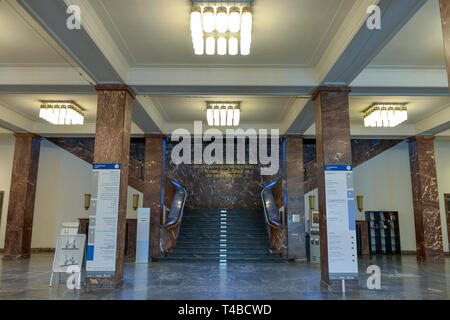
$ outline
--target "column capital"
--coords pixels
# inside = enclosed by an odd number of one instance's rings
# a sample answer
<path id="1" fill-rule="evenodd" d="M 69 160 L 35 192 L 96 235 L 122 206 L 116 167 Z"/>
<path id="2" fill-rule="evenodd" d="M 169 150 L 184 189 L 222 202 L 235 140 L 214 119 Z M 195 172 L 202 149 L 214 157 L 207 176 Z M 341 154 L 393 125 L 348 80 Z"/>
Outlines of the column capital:
<path id="1" fill-rule="evenodd" d="M 96 91 L 125 91 L 134 99 L 136 98 L 136 94 L 134 92 L 130 87 L 126 85 L 116 84 L 109 84 L 105 85 L 96 85 L 95 88 Z"/>
<path id="2" fill-rule="evenodd" d="M 41 136 L 33 133 L 13 133 L 14 137 L 28 137 L 33 139 L 37 139 L 41 140 L 42 138 Z"/>
<path id="3" fill-rule="evenodd" d="M 436 137 L 434 136 L 412 136 L 414 137 L 407 138 L 408 143 L 410 143 L 420 140 L 429 140 L 434 141 Z"/>
<path id="4" fill-rule="evenodd" d="M 347 94 L 351 92 L 351 88 L 346 86 L 335 86 L 337 87 L 331 86 L 318 86 L 314 91 L 312 95 L 311 100 L 314 101 L 320 93 L 325 92 L 338 92 L 347 93 Z"/>

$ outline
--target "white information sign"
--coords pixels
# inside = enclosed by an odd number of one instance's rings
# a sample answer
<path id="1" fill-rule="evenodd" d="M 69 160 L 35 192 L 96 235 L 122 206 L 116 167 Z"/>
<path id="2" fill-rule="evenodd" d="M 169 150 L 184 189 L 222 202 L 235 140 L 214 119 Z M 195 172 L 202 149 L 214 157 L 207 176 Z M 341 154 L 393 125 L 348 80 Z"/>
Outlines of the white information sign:
<path id="1" fill-rule="evenodd" d="M 355 214 L 354 193 L 352 167 L 351 165 L 325 165 L 325 182 L 326 202 L 327 224 L 329 275 L 330 280 L 350 280 L 358 278 L 357 250 L 356 237 Z"/>
<path id="2" fill-rule="evenodd" d="M 77 270 L 81 270 L 83 261 L 83 257 L 85 244 L 85 234 L 62 234 L 57 236 L 56 245 L 51 277 L 50 281 L 50 285 L 52 285 L 53 279 L 53 273 L 67 273 L 70 266 L 71 267 L 77 267 Z"/>
<path id="3" fill-rule="evenodd" d="M 148 263 L 149 249 L 150 222 L 150 208 L 138 208 L 137 231 L 136 255 L 136 263 Z"/>
<path id="4" fill-rule="evenodd" d="M 94 200 L 96 209 L 91 212 L 89 224 L 87 253 L 86 276 L 89 278 L 113 278 L 115 274 L 116 246 L 117 240 L 118 207 L 119 203 L 120 177 L 120 164 L 93 164 L 94 176 L 96 180 L 96 194 L 93 194 L 91 201 Z"/>

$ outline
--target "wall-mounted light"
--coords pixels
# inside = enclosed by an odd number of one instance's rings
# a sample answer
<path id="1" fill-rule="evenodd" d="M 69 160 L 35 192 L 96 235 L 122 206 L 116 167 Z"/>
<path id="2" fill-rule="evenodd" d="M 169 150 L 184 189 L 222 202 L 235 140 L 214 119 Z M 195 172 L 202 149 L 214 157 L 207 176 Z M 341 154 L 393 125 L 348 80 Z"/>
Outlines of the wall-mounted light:
<path id="1" fill-rule="evenodd" d="M 133 194 L 133 210 L 136 211 L 139 205 L 139 194 Z"/>
<path id="2" fill-rule="evenodd" d="M 84 207 L 86 211 L 89 209 L 90 205 L 91 198 L 91 194 L 84 194 Z"/>
<path id="3" fill-rule="evenodd" d="M 310 195 L 309 198 L 309 205 L 311 210 L 315 210 L 315 195 Z"/>
<path id="4" fill-rule="evenodd" d="M 363 196 L 359 195 L 358 197 L 357 195 L 357 206 L 359 211 L 362 212 L 363 210 Z"/>

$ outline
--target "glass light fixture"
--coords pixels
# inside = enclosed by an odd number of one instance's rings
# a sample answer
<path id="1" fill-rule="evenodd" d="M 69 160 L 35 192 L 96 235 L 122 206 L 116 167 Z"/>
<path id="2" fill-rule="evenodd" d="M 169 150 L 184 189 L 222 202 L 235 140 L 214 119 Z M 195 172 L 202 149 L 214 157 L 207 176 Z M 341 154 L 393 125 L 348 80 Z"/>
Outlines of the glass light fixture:
<path id="1" fill-rule="evenodd" d="M 214 8 L 210 7 L 206 7 L 203 11 L 203 31 L 209 33 L 214 31 L 215 27 L 215 21 Z"/>
<path id="2" fill-rule="evenodd" d="M 233 33 L 238 33 L 240 30 L 241 24 L 241 20 L 240 9 L 237 7 L 233 7 L 230 9 L 229 20 L 229 31 Z"/>
<path id="3" fill-rule="evenodd" d="M 72 102 L 45 102 L 40 108 L 39 117 L 55 125 L 84 125 L 84 113 L 81 108 L 76 105 Z"/>
<path id="4" fill-rule="evenodd" d="M 217 47 L 217 54 L 220 55 L 226 55 L 227 51 L 227 38 L 222 36 L 218 38 Z"/>
<path id="5" fill-rule="evenodd" d="M 220 124 L 220 110 L 217 106 L 215 109 L 214 107 L 214 126 L 219 126 Z"/>
<path id="6" fill-rule="evenodd" d="M 212 55 L 216 54 L 221 55 L 237 55 L 239 51 L 243 55 L 249 55 L 251 47 L 251 37 L 253 25 L 253 13 L 248 1 L 244 0 L 241 2 L 237 1 L 227 5 L 204 0 L 206 2 L 196 1 L 190 13 L 191 32 L 194 51 L 195 55 L 204 55 L 202 54 Z M 239 48 L 239 38 L 240 40 L 240 51 Z"/>
<path id="7" fill-rule="evenodd" d="M 195 7 L 191 10 L 190 21 L 191 31 L 194 32 L 201 32 L 202 30 L 202 19 L 201 10 L 199 7 Z"/>
<path id="8" fill-rule="evenodd" d="M 229 56 L 230 55 L 237 55 L 238 53 L 238 38 L 235 36 L 233 36 L 229 38 L 228 49 Z"/>
<path id="9" fill-rule="evenodd" d="M 220 125 L 222 126 L 226 126 L 227 122 L 227 110 L 225 106 L 222 106 L 220 110 Z"/>
<path id="10" fill-rule="evenodd" d="M 365 127 L 394 127 L 398 125 L 407 120 L 407 107 L 403 104 L 375 104 L 367 110 L 364 115 L 364 123 Z"/>
<path id="11" fill-rule="evenodd" d="M 209 55 L 214 55 L 215 53 L 215 38 L 212 36 L 207 36 L 206 39 L 206 54 Z"/>
<path id="12" fill-rule="evenodd" d="M 231 102 L 207 102 L 207 120 L 209 126 L 238 126 L 240 118 L 240 102 L 229 103 Z"/>
<path id="13" fill-rule="evenodd" d="M 233 120 L 233 124 L 234 126 L 238 126 L 240 121 L 240 107 L 235 107 L 233 111 L 234 111 Z"/>
<path id="14" fill-rule="evenodd" d="M 214 118 L 213 109 L 212 107 L 208 107 L 207 110 L 207 121 L 209 126 L 213 126 L 214 124 Z"/>
<path id="15" fill-rule="evenodd" d="M 228 19 L 227 8 L 225 7 L 221 7 L 217 8 L 216 22 L 216 26 L 217 32 L 222 33 L 223 33 L 227 32 L 228 28 Z"/>
<path id="16" fill-rule="evenodd" d="M 229 106 L 227 110 L 227 126 L 233 126 L 233 116 L 234 112 L 233 111 L 233 107 L 231 106 Z"/>
<path id="17" fill-rule="evenodd" d="M 251 33 L 252 29 L 252 9 L 248 7 L 247 7 L 243 9 L 242 13 L 241 32 L 246 33 Z"/>

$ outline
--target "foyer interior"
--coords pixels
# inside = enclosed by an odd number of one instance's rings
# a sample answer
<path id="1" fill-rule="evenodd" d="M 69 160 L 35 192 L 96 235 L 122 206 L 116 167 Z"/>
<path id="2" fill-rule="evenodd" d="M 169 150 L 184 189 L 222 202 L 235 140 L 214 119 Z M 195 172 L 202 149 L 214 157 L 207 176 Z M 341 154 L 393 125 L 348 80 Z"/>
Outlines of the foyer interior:
<path id="1" fill-rule="evenodd" d="M 448 80 L 450 72 L 450 0 L 254 0 L 252 41 L 250 55 L 194 55 L 189 18 L 193 1 L 122 0 L 0 0 L 0 299 L 449 299 L 450 167 L 450 105 Z M 61 284 L 48 288 L 56 237 L 64 222 L 78 222 L 80 233 L 88 235 L 90 206 L 85 197 L 94 193 L 92 163 L 121 163 L 115 277 L 86 283 L 87 288 L 108 287 L 107 291 L 70 290 Z M 172 152 L 178 143 L 171 135 L 181 129 L 194 134 L 195 121 L 202 122 L 203 131 L 214 129 L 224 133 L 226 128 L 207 125 L 207 103 L 240 103 L 240 129 L 279 133 L 279 149 L 271 156 L 279 162 L 279 170 L 271 175 L 261 175 L 262 164 L 201 164 L 193 163 L 174 164 Z M 325 190 L 323 168 L 327 165 L 353 165 L 358 254 L 359 280 L 348 285 L 351 291 L 343 295 L 339 283 L 328 278 Z M 40 117 L 40 106 L 51 101 L 70 101 L 84 110 L 84 125 L 54 125 Z M 408 120 L 394 127 L 365 127 L 364 114 L 374 104 L 395 104 L 407 106 Z M 148 208 L 161 214 L 151 215 L 149 264 L 135 264 L 138 208 Z M 366 289 L 367 267 L 374 264 L 381 267 L 381 290 Z M 81 29 L 69 30 L 66 24 L 69 4 L 81 8 Z M 381 10 L 381 29 L 367 28 L 368 6 L 376 4 Z M 387 219 L 390 228 L 389 240 L 375 229 Z M 245 141 L 245 154 L 248 161 L 250 136 Z M 210 142 L 206 140 L 200 143 L 206 149 Z M 317 212 L 320 226 L 313 220 Z"/>

